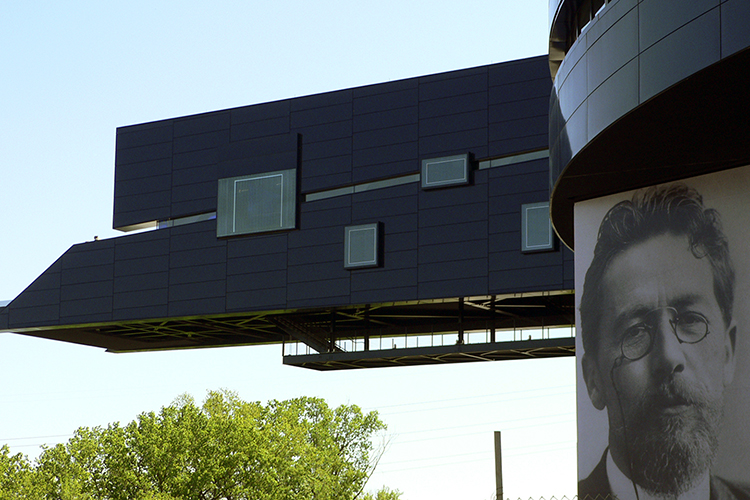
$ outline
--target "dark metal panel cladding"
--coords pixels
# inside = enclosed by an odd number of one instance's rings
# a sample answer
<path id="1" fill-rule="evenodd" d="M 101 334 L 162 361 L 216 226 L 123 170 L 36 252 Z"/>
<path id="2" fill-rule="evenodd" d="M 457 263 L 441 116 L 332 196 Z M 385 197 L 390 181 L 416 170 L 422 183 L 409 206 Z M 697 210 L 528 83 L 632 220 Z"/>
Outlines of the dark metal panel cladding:
<path id="1" fill-rule="evenodd" d="M 261 173 L 267 171 L 290 169 L 297 167 L 298 136 L 296 133 L 232 142 L 221 148 L 219 154 L 219 178 L 223 178 L 249 174 Z"/>
<path id="2" fill-rule="evenodd" d="M 300 168 L 299 226 L 292 231 L 217 239 L 215 219 L 75 246 L 0 314 L 11 328 L 157 319 L 356 305 L 372 303 L 561 289 L 564 281 L 572 288 L 572 257 L 560 249 L 549 253 L 524 255 L 520 251 L 520 204 L 546 200 L 549 184 L 545 159 L 473 171 L 470 185 L 424 191 L 413 177 L 404 184 L 358 190 L 350 194 L 306 202 L 305 193 L 345 187 L 419 173 L 422 159 L 453 154 L 473 153 L 475 160 L 545 148 L 547 124 L 545 101 L 551 86 L 546 56 L 517 61 L 133 126 L 117 129 L 114 226 L 121 227 L 156 220 L 167 220 L 216 210 L 217 179 L 290 168 Z M 344 268 L 344 226 L 380 222 L 383 230 L 383 262 L 379 268 L 348 270 Z"/>
<path id="3" fill-rule="evenodd" d="M 561 266 L 563 257 L 561 252 L 544 252 L 524 254 L 512 250 L 510 251 L 503 251 L 493 252 L 490 258 L 490 270 L 494 271 L 520 269 L 529 269 L 543 267 L 548 268 L 551 274 L 560 273 L 555 282 L 558 288 L 562 286 L 562 281 Z M 515 242 L 517 247 L 520 242 L 520 236 Z"/>
<path id="4" fill-rule="evenodd" d="M 273 253 L 265 254 L 254 252 L 249 252 L 238 258 L 229 258 L 227 264 L 228 290 L 244 290 L 254 286 L 255 279 L 255 275 L 261 272 L 274 273 L 278 271 L 286 271 L 287 265 L 287 256 L 285 251 L 282 253 Z M 286 281 L 286 277 L 281 281 L 276 281 L 275 286 L 282 286 Z"/>
<path id="5" fill-rule="evenodd" d="M 440 289 L 462 292 L 470 288 L 487 289 L 487 264 L 488 188 L 486 171 L 476 172 L 473 185 L 420 192 L 419 213 L 419 258 L 418 277 L 420 298 L 434 298 Z"/>
<path id="6" fill-rule="evenodd" d="M 490 139 L 491 143 L 488 152 L 488 156 L 499 156 L 510 155 L 519 151 L 531 151 L 545 148 L 547 144 L 547 134 L 542 134 L 510 139 L 501 139 L 499 134 L 493 134 L 493 128 L 491 125 L 490 130 Z"/>
<path id="7" fill-rule="evenodd" d="M 548 113 L 549 97 L 549 92 L 544 93 L 546 94 L 518 101 L 505 102 L 501 105 L 495 105 L 489 106 L 488 113 L 488 120 L 490 124 L 501 122 L 511 121 L 533 117 L 547 117 Z M 541 133 L 537 130 L 535 134 Z"/>
<path id="8" fill-rule="evenodd" d="M 241 107 L 230 110 L 231 124 L 232 129 L 239 124 L 248 123 L 262 123 L 268 120 L 283 118 L 288 118 L 290 113 L 290 108 L 292 100 L 282 100 L 273 102 Z"/>
<path id="9" fill-rule="evenodd" d="M 272 309 L 282 309 L 286 307 L 287 300 L 286 293 L 288 256 L 287 233 L 275 234 L 236 238 L 227 241 L 227 266 L 226 305 L 227 311 L 240 311 Z"/>
<path id="10" fill-rule="evenodd" d="M 112 321 L 112 308 L 114 261 L 114 240 L 103 240 L 90 242 L 73 246 L 61 259 L 60 306 L 60 322 L 67 323 L 106 321 Z"/>
<path id="11" fill-rule="evenodd" d="M 658 41 L 640 53 L 639 83 L 640 99 L 643 102 L 683 79 L 719 61 L 721 56 L 720 9 L 717 7 L 706 12 Z"/>
<path id="12" fill-rule="evenodd" d="M 257 259 L 257 264 L 258 268 L 251 273 L 241 275 L 227 276 L 227 295 L 238 292 L 259 291 L 276 288 L 283 288 L 287 281 L 286 265 L 282 269 L 270 270 L 261 266 L 262 259 Z M 245 304 L 246 308 L 255 308 L 256 304 Z M 283 307 L 285 303 L 278 304 Z"/>
<path id="13" fill-rule="evenodd" d="M 472 290 L 483 289 L 487 288 L 488 276 L 462 278 L 458 273 L 456 279 L 446 280 L 439 280 L 423 281 L 420 272 L 420 281 L 418 287 L 418 291 L 420 299 L 431 299 L 444 297 L 447 289 L 457 296 L 471 296 Z M 472 261 L 458 267 L 457 271 L 463 270 L 464 268 L 473 269 L 476 264 Z"/>
<path id="14" fill-rule="evenodd" d="M 230 127 L 230 121 L 231 117 L 229 111 L 218 111 L 174 120 L 174 137 L 179 138 L 186 136 L 197 136 L 216 135 L 221 131 L 228 131 Z M 199 142 L 203 139 L 198 139 Z"/>
<path id="15" fill-rule="evenodd" d="M 263 288 L 260 287 L 253 289 L 237 291 L 228 291 L 226 298 L 226 308 L 228 312 L 243 312 L 253 310 L 279 310 L 285 308 L 288 302 L 286 286 L 269 287 Z"/>
<path id="16" fill-rule="evenodd" d="M 147 156 L 142 148 L 149 148 L 153 146 L 137 146 L 129 149 L 122 148 L 117 150 L 116 157 L 113 227 L 119 228 L 154 220 L 166 219 L 170 217 L 171 190 L 169 180 L 171 176 L 172 164 L 172 155 L 157 157 Z M 118 145 L 121 136 L 130 138 L 118 128 Z M 166 144 L 171 150 L 171 142 L 157 144 L 164 149 Z M 138 151 L 140 155 L 133 155 L 132 151 Z"/>
<path id="17" fill-rule="evenodd" d="M 549 80 L 550 76 L 549 67 L 547 64 L 547 55 L 534 57 L 488 66 L 488 80 L 490 89 L 495 86 L 520 82 L 529 82 L 537 80 Z M 531 94 L 535 93 L 532 90 Z"/>
<path id="18" fill-rule="evenodd" d="M 484 109 L 474 111 L 455 113 L 448 116 L 438 116 L 434 118 L 424 118 L 420 120 L 419 131 L 421 137 L 426 137 L 440 135 L 452 135 L 460 132 L 477 130 L 485 132 L 479 134 L 486 139 L 487 109 L 485 105 Z M 485 143 L 478 143 L 477 146 L 484 146 Z"/>
<path id="19" fill-rule="evenodd" d="M 563 245 L 562 250 L 564 259 L 563 264 L 563 289 L 573 290 L 575 287 L 575 278 L 574 259 L 574 255 L 572 251 L 567 247 Z"/>
<path id="20" fill-rule="evenodd" d="M 116 162 L 119 164 L 130 164 L 161 159 L 167 159 L 172 157 L 172 140 L 165 142 L 123 149 L 117 149 L 116 154 Z"/>
<path id="21" fill-rule="evenodd" d="M 531 80 L 514 80 L 510 82 L 497 84 L 489 87 L 489 103 L 490 107 L 501 104 L 521 102 L 544 95 L 548 97 L 551 86 L 551 79 L 547 74 L 538 78 Z"/>
<path id="22" fill-rule="evenodd" d="M 129 150 L 127 149 L 142 147 L 147 145 L 171 142 L 173 135 L 173 120 L 160 121 L 123 127 L 117 129 L 116 145 L 116 150 Z"/>
<path id="23" fill-rule="evenodd" d="M 413 79 L 405 81 L 367 87 L 355 90 L 352 144 L 352 182 L 361 182 L 390 176 L 416 172 L 419 168 L 418 149 L 418 126 L 419 120 L 418 93 L 419 79 Z"/>
<path id="24" fill-rule="evenodd" d="M 53 264 L 4 309 L 8 322 L 8 327 L 39 326 L 59 324 L 59 314 L 62 256 Z"/>
<path id="25" fill-rule="evenodd" d="M 561 281 L 562 270 L 559 266 L 554 268 L 544 267 L 517 269 L 509 269 L 489 272 L 489 282 L 499 284 L 498 288 L 492 291 L 494 293 L 512 293 L 517 288 L 513 285 L 523 281 L 525 289 L 531 291 L 536 291 L 557 290 Z"/>
<path id="26" fill-rule="evenodd" d="M 354 89 L 353 100 L 353 111 L 354 117 L 392 110 L 411 108 L 418 104 L 419 94 L 419 78 L 414 78 L 405 80 L 380 84 Z"/>
<path id="27" fill-rule="evenodd" d="M 350 121 L 352 118 L 352 90 L 344 90 L 340 91 L 317 95 L 293 100 L 291 104 L 291 126 L 293 130 L 316 125 L 336 123 L 342 121 Z"/>
<path id="28" fill-rule="evenodd" d="M 305 281 L 290 283 L 287 288 L 287 303 L 289 308 L 318 307 L 333 307 L 350 305 L 350 281 L 348 276 L 335 278 L 328 277 L 325 273 L 326 269 L 321 269 L 321 274 L 318 280 L 311 282 L 305 282 Z M 328 269 L 334 267 L 329 264 Z"/>
<path id="29" fill-rule="evenodd" d="M 581 32 L 564 46 L 557 35 L 571 32 L 573 26 L 565 26 L 569 18 L 559 12 L 576 8 L 578 1 L 564 0 L 550 5 L 555 11 L 550 45 L 565 49 L 550 58 L 550 65 L 556 73 L 554 89 L 550 99 L 550 178 L 553 185 L 551 212 L 556 231 L 567 245 L 573 246 L 573 203 L 590 198 L 750 163 L 750 155 L 743 143 L 747 121 L 739 110 L 746 108 L 747 53 L 750 48 L 747 26 L 750 22 L 750 8 L 746 2 L 734 0 L 684 0 L 680 2 L 625 0 L 608 3 Z M 595 177 L 597 182 L 580 182 Z"/>
<path id="30" fill-rule="evenodd" d="M 352 178 L 355 183 L 367 181 L 389 176 L 413 173 L 417 172 L 419 168 L 419 150 L 417 141 L 411 141 L 377 147 L 355 151 L 353 155 L 353 171 Z"/>
<path id="31" fill-rule="evenodd" d="M 377 303 L 406 300 L 411 300 L 418 295 L 417 276 L 418 271 L 416 267 L 410 268 L 382 270 L 358 270 L 352 272 L 351 283 L 351 303 L 358 304 Z"/>
<path id="32" fill-rule="evenodd" d="M 540 63 L 543 58 L 535 58 L 510 64 L 514 71 L 507 71 L 511 68 L 494 67 L 490 69 L 488 95 L 488 157 L 499 156 L 519 151 L 547 148 L 548 138 L 548 105 L 550 90 L 552 84 L 548 69 Z"/>
<path id="33" fill-rule="evenodd" d="M 722 56 L 726 57 L 731 55 L 750 46 L 750 32 L 747 28 L 750 17 L 750 2 L 743 0 L 727 0 L 721 4 L 721 19 L 722 25 L 721 29 L 722 39 L 721 45 L 722 49 Z"/>
<path id="34" fill-rule="evenodd" d="M 519 252 L 521 241 L 521 204 L 547 201 L 548 192 L 543 188 L 548 170 L 546 159 L 532 161 L 489 170 L 491 194 L 489 224 L 489 286 L 492 293 L 506 293 L 509 287 L 507 270 L 528 269 L 530 278 L 524 285 L 536 290 L 545 289 L 563 289 L 563 260 L 561 249 L 551 252 L 524 254 Z M 543 275 L 539 268 L 546 269 L 547 274 L 545 284 L 541 285 L 534 277 Z"/>
<path id="35" fill-rule="evenodd" d="M 420 105 L 420 118 L 422 123 L 427 122 L 432 119 L 439 118 L 444 118 L 453 115 L 459 115 L 472 112 L 487 112 L 489 95 L 486 88 L 480 91 L 471 93 L 461 93 L 427 101 L 422 101 Z M 481 121 L 477 125 L 484 125 Z"/>
<path id="36" fill-rule="evenodd" d="M 204 150 L 209 150 L 220 146 L 229 142 L 229 129 L 226 130 L 210 131 L 199 134 L 190 135 L 179 137 L 175 137 L 173 141 L 173 154 L 180 153 Z"/>
<path id="37" fill-rule="evenodd" d="M 226 309 L 226 298 L 224 295 L 207 297 L 201 296 L 199 287 L 196 287 L 194 294 L 195 298 L 190 298 L 170 300 L 169 304 L 168 315 L 171 317 L 178 317 L 208 315 L 223 314 Z"/>
<path id="38" fill-rule="evenodd" d="M 177 186 L 173 189 L 172 214 L 183 214 L 187 215 L 198 214 L 216 211 L 217 203 L 217 183 L 213 181 L 185 186 Z"/>
<path id="39" fill-rule="evenodd" d="M 431 100 L 448 98 L 451 99 L 462 94 L 470 94 L 478 92 L 486 92 L 488 85 L 488 68 L 485 66 L 422 77 L 420 78 L 419 93 L 420 104 Z"/>
<path id="40" fill-rule="evenodd" d="M 352 183 L 352 159 L 350 154 L 340 156 L 315 159 L 311 159 L 306 156 L 303 162 L 302 169 L 303 182 L 302 185 L 302 192 L 308 192 L 321 190 L 335 186 L 344 186 Z M 302 147 L 307 153 L 307 148 Z"/>
<path id="41" fill-rule="evenodd" d="M 361 131 L 353 135 L 352 139 L 353 143 L 353 150 L 359 151 L 379 147 L 408 142 L 413 142 L 417 140 L 419 127 L 416 122 L 403 125 L 394 125 L 389 127 L 373 128 Z"/>
<path id="42" fill-rule="evenodd" d="M 231 141 L 237 141 L 269 136 L 286 134 L 290 133 L 290 122 L 288 113 L 283 116 L 279 117 L 263 119 L 241 123 L 233 124 L 231 129 L 230 138 Z"/>
<path id="43" fill-rule="evenodd" d="M 487 106 L 480 105 L 487 102 L 488 80 L 487 67 L 482 67 L 443 75 L 439 78 L 435 77 L 424 77 L 420 79 L 419 100 L 420 127 L 419 132 L 419 157 L 441 156 L 471 152 L 480 157 L 486 156 L 488 140 L 487 129 Z"/>

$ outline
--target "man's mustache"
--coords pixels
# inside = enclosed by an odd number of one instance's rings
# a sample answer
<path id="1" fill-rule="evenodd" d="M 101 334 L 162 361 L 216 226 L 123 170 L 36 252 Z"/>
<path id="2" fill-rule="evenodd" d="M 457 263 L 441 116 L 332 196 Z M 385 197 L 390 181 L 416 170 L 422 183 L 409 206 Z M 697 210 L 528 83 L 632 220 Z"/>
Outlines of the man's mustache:
<path id="1" fill-rule="evenodd" d="M 670 379 L 648 390 L 638 404 L 640 411 L 649 411 L 678 406 L 692 406 L 703 407 L 710 406 L 713 399 L 707 390 L 702 386 L 689 383 L 679 376 L 672 376 Z"/>

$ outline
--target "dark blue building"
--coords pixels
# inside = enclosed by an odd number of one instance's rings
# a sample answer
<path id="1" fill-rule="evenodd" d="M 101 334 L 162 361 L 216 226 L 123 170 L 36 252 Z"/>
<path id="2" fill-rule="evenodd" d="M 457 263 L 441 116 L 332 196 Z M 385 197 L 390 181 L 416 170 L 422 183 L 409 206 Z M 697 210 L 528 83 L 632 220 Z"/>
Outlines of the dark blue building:
<path id="1" fill-rule="evenodd" d="M 135 234 L 74 245 L 0 313 L 0 330 L 127 351 L 302 341 L 319 354 L 288 361 L 318 368 L 332 368 L 573 354 L 573 338 L 498 341 L 496 331 L 573 324 L 573 254 L 555 240 L 549 221 L 548 107 L 552 83 L 547 56 L 125 127 L 117 130 L 113 227 L 125 231 L 152 228 Z M 455 345 L 395 351 L 370 349 L 371 337 L 432 335 L 445 332 L 458 333 Z M 487 331 L 487 342 L 465 343 L 464 332 Z M 363 348 L 344 353 L 342 339 L 356 339 Z"/>

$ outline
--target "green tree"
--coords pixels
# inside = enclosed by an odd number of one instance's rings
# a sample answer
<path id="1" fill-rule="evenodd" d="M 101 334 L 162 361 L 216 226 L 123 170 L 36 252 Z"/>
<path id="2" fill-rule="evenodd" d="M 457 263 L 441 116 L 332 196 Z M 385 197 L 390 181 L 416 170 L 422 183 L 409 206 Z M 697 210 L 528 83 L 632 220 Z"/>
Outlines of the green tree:
<path id="1" fill-rule="evenodd" d="M 31 463 L 25 455 L 19 454 L 11 455 L 7 445 L 3 445 L 0 449 L 0 500 L 34 499 L 41 498 L 42 492 L 40 485 L 39 479 Z"/>
<path id="2" fill-rule="evenodd" d="M 145 412 L 124 427 L 115 422 L 106 427 L 79 428 L 68 442 L 44 449 L 33 466 L 24 455 L 10 456 L 7 446 L 0 449 L 0 499 L 9 498 L 79 500 L 244 500 L 285 500 L 289 499 L 352 500 L 358 498 L 379 457 L 373 455 L 372 436 L 386 427 L 375 412 L 364 414 L 357 406 L 341 406 L 332 410 L 321 398 L 304 398 L 270 402 L 266 405 L 243 401 L 231 391 L 209 392 L 203 406 L 198 406 L 190 396 L 182 396 L 158 412 Z M 397 500 L 399 496 L 379 496 L 376 500 Z"/>
<path id="3" fill-rule="evenodd" d="M 391 490 L 387 487 L 384 486 L 381 490 L 377 491 L 375 494 L 369 493 L 365 494 L 362 500 L 401 500 L 402 493 L 398 490 Z"/>

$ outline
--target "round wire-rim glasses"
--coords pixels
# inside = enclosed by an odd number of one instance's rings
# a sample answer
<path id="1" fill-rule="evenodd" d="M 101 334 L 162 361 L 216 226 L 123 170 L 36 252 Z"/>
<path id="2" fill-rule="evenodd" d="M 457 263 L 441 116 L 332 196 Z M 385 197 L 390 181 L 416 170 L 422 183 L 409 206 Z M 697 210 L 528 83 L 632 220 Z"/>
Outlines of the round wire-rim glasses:
<path id="1" fill-rule="evenodd" d="M 631 361 L 637 360 L 648 354 L 653 347 L 655 337 L 662 317 L 661 312 L 666 311 L 671 314 L 669 321 L 672 331 L 680 343 L 694 344 L 703 340 L 709 334 L 709 327 L 707 318 L 699 312 L 688 311 L 680 313 L 673 307 L 660 307 L 648 312 L 641 321 L 627 328 L 621 338 L 621 350 L 623 357 Z"/>

